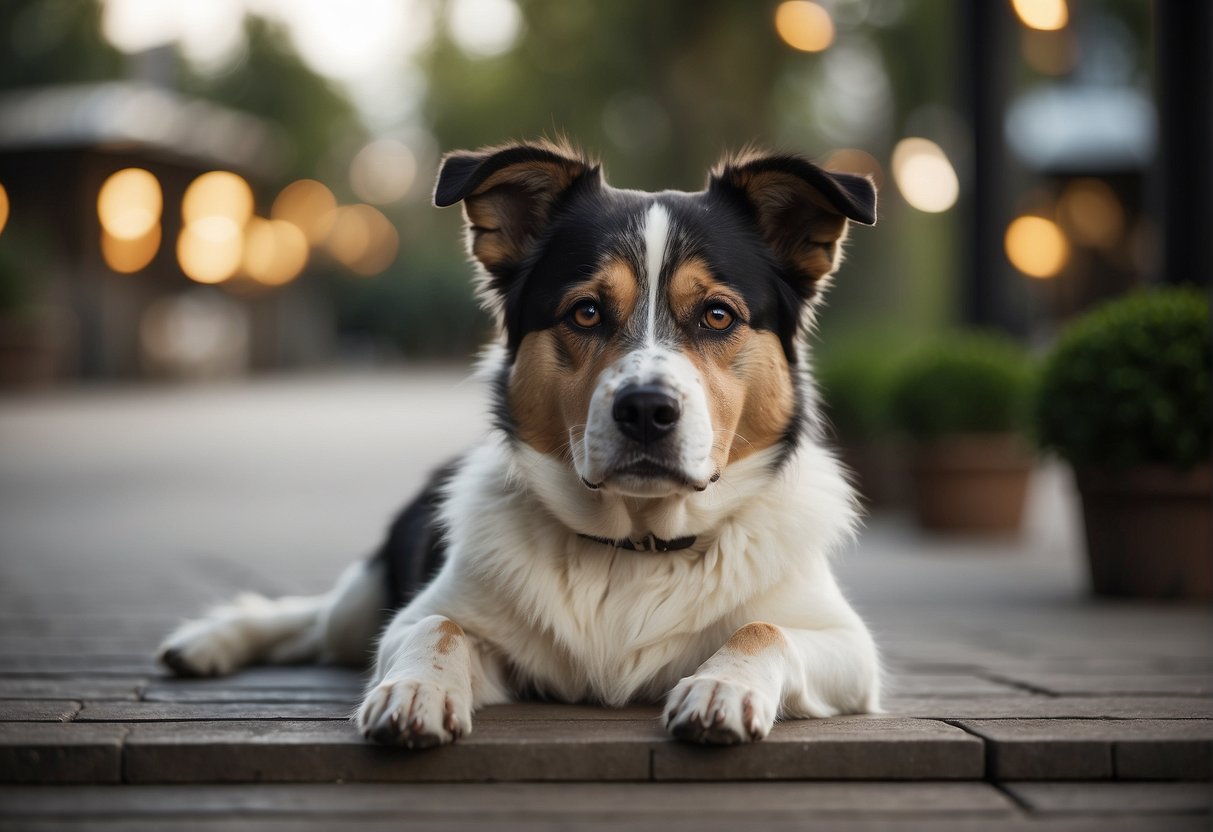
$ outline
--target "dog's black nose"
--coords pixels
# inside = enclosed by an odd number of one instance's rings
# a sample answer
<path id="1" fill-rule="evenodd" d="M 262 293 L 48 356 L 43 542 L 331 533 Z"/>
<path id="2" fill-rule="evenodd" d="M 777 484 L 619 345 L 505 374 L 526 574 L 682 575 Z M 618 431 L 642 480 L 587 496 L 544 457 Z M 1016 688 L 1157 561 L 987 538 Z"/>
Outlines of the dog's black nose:
<path id="1" fill-rule="evenodd" d="M 620 430 L 625 436 L 645 444 L 656 442 L 670 432 L 675 426 L 681 414 L 680 402 L 661 387 L 652 384 L 626 387 L 617 394 L 613 407 L 613 416 Z"/>

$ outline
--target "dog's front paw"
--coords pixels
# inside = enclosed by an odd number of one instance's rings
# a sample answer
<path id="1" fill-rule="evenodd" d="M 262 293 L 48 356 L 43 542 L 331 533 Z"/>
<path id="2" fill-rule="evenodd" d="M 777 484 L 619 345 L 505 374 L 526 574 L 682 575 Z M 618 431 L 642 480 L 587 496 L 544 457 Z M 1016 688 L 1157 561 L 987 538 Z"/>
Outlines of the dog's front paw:
<path id="1" fill-rule="evenodd" d="M 364 736 L 378 743 L 403 746 L 418 749 L 450 743 L 471 731 L 471 692 L 449 689 L 431 681 L 385 680 L 374 687 L 366 696 L 355 719 L 358 728 Z"/>
<path id="2" fill-rule="evenodd" d="M 774 725 L 778 707 L 777 700 L 762 691 L 734 680 L 719 678 L 692 676 L 682 679 L 669 696 L 665 716 L 667 730 L 678 739 L 708 744 L 733 744 L 764 739 Z"/>

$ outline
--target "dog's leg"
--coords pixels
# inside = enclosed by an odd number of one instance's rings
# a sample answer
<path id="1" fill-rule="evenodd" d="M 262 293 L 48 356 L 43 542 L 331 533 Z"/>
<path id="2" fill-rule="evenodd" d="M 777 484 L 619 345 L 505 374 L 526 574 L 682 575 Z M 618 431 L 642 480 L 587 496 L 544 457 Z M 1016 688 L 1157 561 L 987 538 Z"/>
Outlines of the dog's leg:
<path id="1" fill-rule="evenodd" d="M 355 718 L 356 725 L 365 736 L 381 743 L 423 748 L 452 742 L 471 731 L 471 714 L 476 700 L 503 701 L 506 697 L 496 668 L 483 658 L 478 647 L 459 625 L 445 616 L 430 615 L 410 623 L 403 614 L 388 627 L 380 643 L 375 677 Z"/>
<path id="2" fill-rule="evenodd" d="M 166 638 L 158 650 L 158 659 L 176 674 L 184 676 L 215 676 L 228 674 L 253 663 L 292 663 L 323 660 L 358 666 L 369 659 L 374 637 L 381 622 L 385 595 L 381 570 L 374 562 L 356 564 L 345 571 L 332 591 L 320 596 L 270 599 L 254 594 L 241 595 L 231 603 L 216 608 L 200 619 L 185 622 Z"/>
<path id="3" fill-rule="evenodd" d="M 879 669 L 874 646 L 863 626 L 824 630 L 810 630 L 786 628 L 755 621 L 738 629 L 724 646 L 700 666 L 695 674 L 680 681 L 668 698 L 665 717 L 668 730 L 680 739 L 706 743 L 728 744 L 764 739 L 778 717 L 820 717 L 878 710 Z"/>

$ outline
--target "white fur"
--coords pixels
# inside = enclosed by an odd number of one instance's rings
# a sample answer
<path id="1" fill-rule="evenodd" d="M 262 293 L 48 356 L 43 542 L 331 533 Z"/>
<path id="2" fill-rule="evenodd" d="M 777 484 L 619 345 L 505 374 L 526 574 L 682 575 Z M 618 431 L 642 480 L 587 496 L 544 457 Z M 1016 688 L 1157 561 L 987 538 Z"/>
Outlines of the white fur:
<path id="1" fill-rule="evenodd" d="M 656 324 L 661 270 L 664 264 L 669 243 L 670 217 L 666 208 L 659 203 L 653 202 L 645 216 L 643 234 L 646 261 L 647 311 L 646 343 L 651 346 L 656 343 Z"/>
<path id="2" fill-rule="evenodd" d="M 574 465 L 579 476 L 587 482 L 604 485 L 604 490 L 647 497 L 655 486 L 660 494 L 669 491 L 668 483 L 631 482 L 628 478 L 611 478 L 615 471 L 634 462 L 648 452 L 620 432 L 613 416 L 613 408 L 617 392 L 632 385 L 658 385 L 676 397 L 681 407 L 681 414 L 671 434 L 662 441 L 663 452 L 694 487 L 705 488 L 714 472 L 712 453 L 715 437 L 705 388 L 695 367 L 679 350 L 652 344 L 626 354 L 601 373 L 590 402 L 586 425 L 578 442 L 576 435 L 570 436 Z"/>
<path id="3" fill-rule="evenodd" d="M 739 699 L 732 711 L 742 714 L 741 699 L 760 692 L 759 729 L 737 727 L 737 739 L 764 737 L 777 715 L 808 718 L 878 709 L 879 667 L 872 639 L 839 591 L 829 570 L 828 555 L 850 537 L 855 520 L 852 495 L 833 456 L 809 442 L 774 476 L 768 451 L 729 466 L 717 484 L 706 491 L 650 501 L 585 490 L 567 466 L 532 450 L 493 439 L 474 450 L 451 483 L 444 513 L 450 544 L 448 561 L 434 582 L 394 618 L 382 636 L 375 678 L 409 677 L 425 660 L 396 660 L 417 629 L 436 615 L 459 623 L 468 634 L 475 658 L 472 685 L 476 707 L 509 699 L 521 684 L 565 701 L 591 701 L 616 706 L 633 701 L 657 701 L 683 680 L 676 694 L 695 705 L 712 689 L 723 702 L 731 690 Z M 717 652 L 737 629 L 754 620 L 778 624 L 788 646 L 747 664 L 762 671 L 748 674 L 742 663 Z M 577 531 L 605 537 L 627 537 L 644 528 L 666 539 L 695 533 L 698 542 L 690 549 L 658 554 L 617 549 L 578 537 Z"/>

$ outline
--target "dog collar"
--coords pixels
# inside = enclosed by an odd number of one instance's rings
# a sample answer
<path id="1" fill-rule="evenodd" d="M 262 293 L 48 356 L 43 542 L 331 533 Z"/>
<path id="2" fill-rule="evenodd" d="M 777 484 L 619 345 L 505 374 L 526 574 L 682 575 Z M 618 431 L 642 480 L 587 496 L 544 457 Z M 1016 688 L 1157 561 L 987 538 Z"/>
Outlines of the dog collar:
<path id="1" fill-rule="evenodd" d="M 666 552 L 687 549 L 695 543 L 697 538 L 693 535 L 667 540 L 659 538 L 651 533 L 636 541 L 626 538 L 617 540 L 579 533 L 579 537 L 602 544 L 627 550 L 643 552 L 647 551 Z"/>

